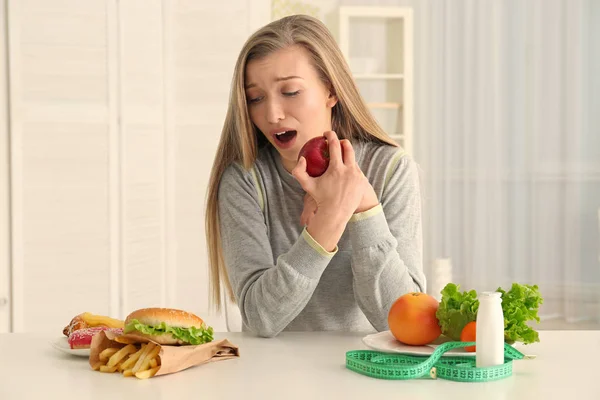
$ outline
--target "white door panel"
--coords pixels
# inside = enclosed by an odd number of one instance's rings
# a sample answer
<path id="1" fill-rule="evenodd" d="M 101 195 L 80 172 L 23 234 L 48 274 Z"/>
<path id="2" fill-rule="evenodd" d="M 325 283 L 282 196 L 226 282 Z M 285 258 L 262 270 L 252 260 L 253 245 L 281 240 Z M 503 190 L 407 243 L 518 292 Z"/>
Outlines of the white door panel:
<path id="1" fill-rule="evenodd" d="M 8 57 L 5 36 L 0 37 L 0 333 L 9 332 L 11 325 L 10 277 L 10 209 L 9 200 L 10 196 L 9 147 L 8 116 Z M 0 0 L 0 32 L 6 32 L 6 25 L 5 0 Z"/>
<path id="2" fill-rule="evenodd" d="M 118 46 L 119 50 L 120 85 L 119 90 L 120 117 L 121 191 L 122 267 L 124 271 L 122 315 L 139 308 L 165 305 L 166 297 L 163 272 L 166 268 L 165 252 L 167 243 L 172 239 L 166 236 L 164 213 L 167 195 L 165 181 L 174 177 L 165 175 L 166 157 L 165 146 L 169 139 L 164 122 L 164 113 L 166 98 L 164 91 L 164 47 L 163 10 L 161 0 L 132 0 L 118 2 L 119 28 Z"/>
<path id="3" fill-rule="evenodd" d="M 106 134 L 108 124 L 106 110 L 108 101 L 106 64 L 107 38 L 105 7 L 99 9 L 96 2 L 89 2 L 89 8 L 70 9 L 73 2 L 57 2 L 50 11 L 44 1 L 9 1 L 10 80 L 12 210 L 13 292 L 14 331 L 52 331 L 58 334 L 74 314 L 81 312 L 82 308 L 101 313 L 109 313 L 110 279 L 109 215 L 106 201 L 109 185 L 107 172 L 108 148 Z M 61 110 L 54 116 L 48 109 Z"/>
<path id="4" fill-rule="evenodd" d="M 234 0 L 223 3 L 156 0 L 97 0 L 86 2 L 75 0 L 7 0 L 10 19 L 10 113 L 12 201 L 12 273 L 14 331 L 42 330 L 58 334 L 73 315 L 85 311 L 123 317 L 135 308 L 154 306 L 178 307 L 198 313 L 217 330 L 225 330 L 224 316 L 208 312 L 208 269 L 204 230 L 204 204 L 209 174 L 226 110 L 234 63 L 241 46 L 251 32 L 269 20 L 270 1 L 253 2 Z M 1 261 L 0 278 L 8 275 L 9 259 Z M 7 320 L 0 304 L 0 331 Z M 3 180 L 0 168 L 0 187 L 7 187 Z M 0 246 L 9 242 L 0 236 Z M 0 213 L 8 210 L 0 202 Z M 0 145 L 9 141 L 0 136 Z"/>

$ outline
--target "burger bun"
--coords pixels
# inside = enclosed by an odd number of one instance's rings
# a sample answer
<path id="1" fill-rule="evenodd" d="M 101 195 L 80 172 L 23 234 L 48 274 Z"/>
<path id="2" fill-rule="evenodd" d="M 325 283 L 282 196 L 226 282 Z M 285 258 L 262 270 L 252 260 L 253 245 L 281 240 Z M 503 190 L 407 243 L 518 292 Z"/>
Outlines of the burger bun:
<path id="1" fill-rule="evenodd" d="M 182 310 L 167 308 L 143 308 L 135 311 L 129 314 L 124 322 L 126 327 L 131 320 L 136 319 L 142 324 L 150 326 L 155 326 L 159 325 L 163 322 L 168 326 L 172 327 L 187 328 L 194 327 L 199 329 L 204 327 L 204 321 L 199 317 L 191 313 Z M 136 330 L 128 333 L 146 338 L 159 344 L 164 345 L 180 345 L 188 343 L 174 337 L 169 333 L 154 335 L 145 334 Z"/>

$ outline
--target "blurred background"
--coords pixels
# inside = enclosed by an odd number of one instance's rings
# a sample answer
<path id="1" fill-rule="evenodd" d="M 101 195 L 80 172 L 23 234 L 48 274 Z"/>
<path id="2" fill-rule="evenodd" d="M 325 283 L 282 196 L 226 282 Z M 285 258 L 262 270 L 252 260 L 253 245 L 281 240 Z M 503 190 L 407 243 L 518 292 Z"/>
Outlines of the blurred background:
<path id="1" fill-rule="evenodd" d="M 73 316 L 85 311 L 122 318 L 136 308 L 155 306 L 182 308 L 199 314 L 218 332 L 239 327 L 234 306 L 220 312 L 209 309 L 207 255 L 204 232 L 204 203 L 209 174 L 226 111 L 234 62 L 246 38 L 262 25 L 287 15 L 303 12 L 321 19 L 330 28 L 346 57 L 362 95 L 383 128 L 412 154 L 421 167 L 424 201 L 424 263 L 429 293 L 435 296 L 448 281 L 460 284 L 462 289 L 491 290 L 510 287 L 512 282 L 538 284 L 544 298 L 539 329 L 600 329 L 600 1 L 596 0 L 297 0 L 0 0 L 0 332 L 45 331 L 58 335 Z"/>

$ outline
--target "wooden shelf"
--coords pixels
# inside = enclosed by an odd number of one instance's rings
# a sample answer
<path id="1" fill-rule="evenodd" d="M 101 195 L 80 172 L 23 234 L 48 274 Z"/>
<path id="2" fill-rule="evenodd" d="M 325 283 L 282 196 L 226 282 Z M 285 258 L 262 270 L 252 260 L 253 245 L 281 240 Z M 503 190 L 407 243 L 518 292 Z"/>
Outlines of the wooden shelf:
<path id="1" fill-rule="evenodd" d="M 368 74 L 354 74 L 354 78 L 357 79 L 375 79 L 373 80 L 380 79 L 404 79 L 404 75 L 402 74 L 376 74 L 370 73 Z"/>
<path id="2" fill-rule="evenodd" d="M 339 6 L 339 42 L 340 48 L 352 72 L 353 78 L 363 97 L 369 110 L 387 132 L 395 132 L 389 135 L 404 147 L 409 154 L 413 152 L 414 82 L 413 9 L 409 7 L 387 6 L 378 7 L 370 6 Z M 371 46 L 372 41 L 381 41 L 381 46 Z"/>
<path id="3" fill-rule="evenodd" d="M 409 9 L 405 9 L 393 6 L 383 6 L 379 7 L 371 6 L 344 6 L 340 8 L 340 13 L 343 18 L 380 18 L 384 19 L 395 18 L 407 18 L 407 15 L 412 16 L 412 10 Z"/>
<path id="4" fill-rule="evenodd" d="M 391 102 L 384 102 L 380 103 L 367 103 L 368 108 L 387 109 L 398 109 L 401 107 L 401 103 Z"/>

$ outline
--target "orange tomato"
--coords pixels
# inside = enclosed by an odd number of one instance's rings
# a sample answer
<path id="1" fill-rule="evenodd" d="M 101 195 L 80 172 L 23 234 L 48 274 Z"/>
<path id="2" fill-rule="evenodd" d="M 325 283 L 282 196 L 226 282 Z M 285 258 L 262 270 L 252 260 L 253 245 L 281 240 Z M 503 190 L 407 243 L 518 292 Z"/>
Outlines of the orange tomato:
<path id="1" fill-rule="evenodd" d="M 473 321 L 466 324 L 461 333 L 460 338 L 462 342 L 476 342 L 476 321 Z M 468 352 L 476 352 L 476 346 L 469 346 L 464 348 Z"/>

